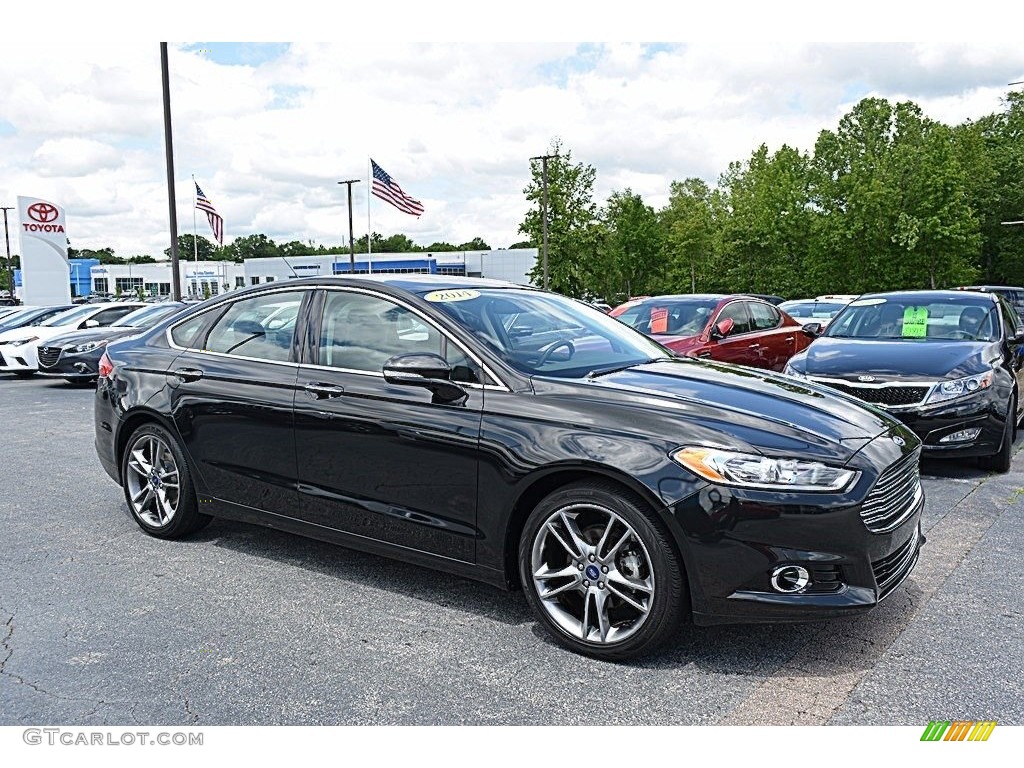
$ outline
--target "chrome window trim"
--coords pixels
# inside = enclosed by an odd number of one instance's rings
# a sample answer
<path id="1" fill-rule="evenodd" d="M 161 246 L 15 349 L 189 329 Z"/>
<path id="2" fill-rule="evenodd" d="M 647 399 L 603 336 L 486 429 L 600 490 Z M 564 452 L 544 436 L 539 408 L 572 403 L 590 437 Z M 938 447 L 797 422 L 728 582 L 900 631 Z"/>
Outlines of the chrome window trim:
<path id="1" fill-rule="evenodd" d="M 389 294 L 361 287 L 351 286 L 323 286 L 324 290 L 329 291 L 355 293 L 367 295 L 397 304 L 403 307 L 438 331 L 448 342 L 453 344 L 482 369 L 496 384 L 476 384 L 465 382 L 452 382 L 458 385 L 498 391 L 512 392 L 511 388 L 486 365 L 484 361 L 464 344 L 438 325 L 433 319 L 423 314 L 421 310 L 410 304 L 403 299 Z M 307 364 L 303 367 L 367 374 L 383 378 L 383 374 L 370 371 L 361 371 L 317 364 Z"/>

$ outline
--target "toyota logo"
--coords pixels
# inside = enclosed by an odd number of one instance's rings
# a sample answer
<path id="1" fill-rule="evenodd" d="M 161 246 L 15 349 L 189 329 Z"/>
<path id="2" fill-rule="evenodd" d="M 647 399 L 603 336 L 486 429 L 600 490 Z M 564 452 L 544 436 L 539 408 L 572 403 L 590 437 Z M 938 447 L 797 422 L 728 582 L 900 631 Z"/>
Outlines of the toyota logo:
<path id="1" fill-rule="evenodd" d="M 38 222 L 43 223 L 48 223 L 54 221 L 58 216 L 58 210 L 54 205 L 43 202 L 30 205 L 27 210 L 29 217 Z"/>

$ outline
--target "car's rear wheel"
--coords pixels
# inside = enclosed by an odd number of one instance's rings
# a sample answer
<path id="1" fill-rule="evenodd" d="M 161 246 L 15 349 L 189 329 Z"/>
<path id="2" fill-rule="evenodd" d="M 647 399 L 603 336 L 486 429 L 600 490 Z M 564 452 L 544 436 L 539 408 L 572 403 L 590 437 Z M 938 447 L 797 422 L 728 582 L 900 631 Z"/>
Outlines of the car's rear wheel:
<path id="1" fill-rule="evenodd" d="M 526 596 L 538 618 L 556 640 L 574 651 L 603 659 L 621 660 L 649 653 L 673 636 L 688 608 L 685 578 L 679 558 L 665 533 L 639 498 L 612 483 L 598 482 L 575 483 L 547 496 L 528 517 L 519 548 L 520 573 Z"/>
<path id="2" fill-rule="evenodd" d="M 122 483 L 128 507 L 139 526 L 151 536 L 171 539 L 183 537 L 200 529 L 210 522 L 210 516 L 200 513 L 194 486 L 185 457 L 175 438 L 162 426 L 151 423 L 140 426 L 129 438 L 122 460 Z"/>
<path id="3" fill-rule="evenodd" d="M 999 450 L 995 455 L 979 458 L 979 465 L 983 468 L 1002 473 L 1009 472 L 1012 460 L 1012 449 L 1016 436 L 1016 397 L 1011 395 Z"/>

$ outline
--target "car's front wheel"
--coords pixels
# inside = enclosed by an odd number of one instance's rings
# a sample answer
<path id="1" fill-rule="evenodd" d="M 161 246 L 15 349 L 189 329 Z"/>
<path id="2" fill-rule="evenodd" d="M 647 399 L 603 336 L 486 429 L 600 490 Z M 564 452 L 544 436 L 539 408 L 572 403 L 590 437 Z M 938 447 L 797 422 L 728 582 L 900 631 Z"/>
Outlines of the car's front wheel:
<path id="1" fill-rule="evenodd" d="M 685 578 L 679 558 L 665 533 L 640 499 L 614 484 L 599 481 L 573 484 L 549 495 L 534 510 L 526 522 L 519 550 L 520 575 L 527 598 L 538 618 L 556 640 L 575 651 L 602 659 L 621 660 L 649 653 L 673 636 L 688 608 Z"/>
<path id="2" fill-rule="evenodd" d="M 140 426 L 129 438 L 122 460 L 122 483 L 128 507 L 139 526 L 151 536 L 171 539 L 183 537 L 200 529 L 210 522 L 210 516 L 200 513 L 192 478 L 183 453 L 174 437 L 160 425 L 151 423 Z"/>

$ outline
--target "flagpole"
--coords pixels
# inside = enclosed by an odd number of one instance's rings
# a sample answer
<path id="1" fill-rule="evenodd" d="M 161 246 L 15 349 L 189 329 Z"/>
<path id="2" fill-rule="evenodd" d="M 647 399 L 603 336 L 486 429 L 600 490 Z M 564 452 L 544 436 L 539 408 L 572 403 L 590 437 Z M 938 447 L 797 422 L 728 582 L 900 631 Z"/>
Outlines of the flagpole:
<path id="1" fill-rule="evenodd" d="M 197 225 L 196 212 L 197 208 L 196 185 L 194 174 L 192 174 L 193 186 L 193 220 L 194 230 L 193 235 L 194 257 L 194 268 L 193 285 L 195 289 L 195 294 L 198 298 L 198 259 L 197 236 Z"/>
<path id="2" fill-rule="evenodd" d="M 367 196 L 368 232 L 368 272 L 372 274 L 372 228 L 370 206 L 371 208 L 371 189 L 373 181 L 372 168 L 372 159 L 368 157 L 368 173 Z"/>

